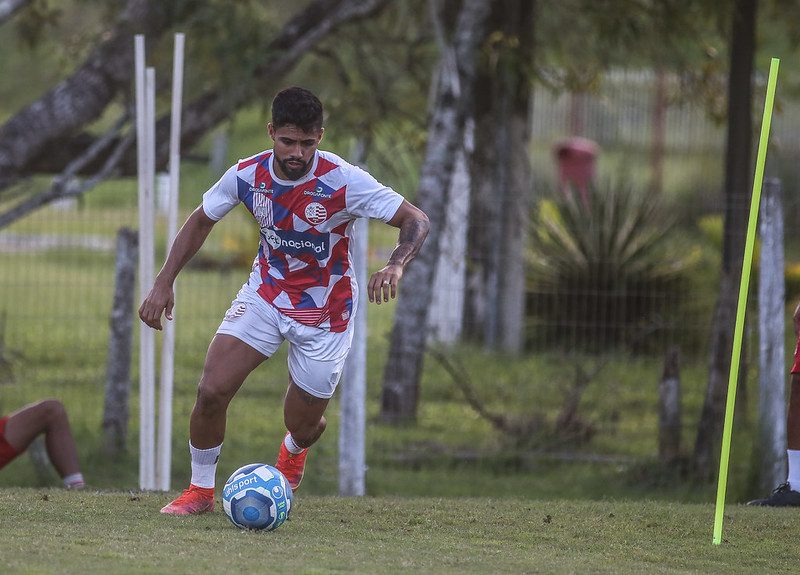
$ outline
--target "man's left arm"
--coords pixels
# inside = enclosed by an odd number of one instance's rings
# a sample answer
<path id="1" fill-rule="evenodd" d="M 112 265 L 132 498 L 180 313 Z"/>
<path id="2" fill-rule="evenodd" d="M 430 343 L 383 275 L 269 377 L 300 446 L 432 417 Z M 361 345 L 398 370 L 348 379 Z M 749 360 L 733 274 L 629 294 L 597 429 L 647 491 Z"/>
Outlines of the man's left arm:
<path id="1" fill-rule="evenodd" d="M 398 285 L 406 265 L 417 255 L 428 233 L 430 226 L 429 219 L 424 212 L 404 199 L 395 215 L 386 223 L 399 229 L 398 241 L 388 260 L 387 265 L 373 274 L 370 279 L 367 288 L 369 300 L 380 305 L 382 298 L 384 302 L 396 297 Z"/>

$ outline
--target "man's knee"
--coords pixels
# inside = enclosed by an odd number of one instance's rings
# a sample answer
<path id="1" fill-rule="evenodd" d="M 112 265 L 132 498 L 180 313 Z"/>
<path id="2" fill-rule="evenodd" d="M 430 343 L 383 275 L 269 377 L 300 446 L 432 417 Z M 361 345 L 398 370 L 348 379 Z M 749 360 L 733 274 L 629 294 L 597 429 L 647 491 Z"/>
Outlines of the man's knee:
<path id="1" fill-rule="evenodd" d="M 66 410 L 62 402 L 56 399 L 51 398 L 42 400 L 37 403 L 37 407 L 40 412 L 42 421 L 45 421 L 49 424 L 53 424 L 66 421 L 67 419 L 67 415 Z"/>
<path id="2" fill-rule="evenodd" d="M 202 379 L 198 386 L 196 402 L 196 407 L 205 413 L 213 413 L 226 410 L 235 392 L 230 391 L 227 387 Z"/>

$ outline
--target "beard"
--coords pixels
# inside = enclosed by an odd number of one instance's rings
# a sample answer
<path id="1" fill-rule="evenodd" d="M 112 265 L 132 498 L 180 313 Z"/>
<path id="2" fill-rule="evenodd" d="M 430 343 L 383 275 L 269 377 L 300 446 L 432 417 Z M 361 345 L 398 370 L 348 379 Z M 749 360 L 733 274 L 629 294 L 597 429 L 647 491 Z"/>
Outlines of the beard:
<path id="1" fill-rule="evenodd" d="M 275 157 L 275 160 L 287 179 L 292 180 L 297 180 L 306 174 L 310 168 L 311 161 L 307 162 L 304 162 L 300 159 L 295 159 L 295 158 L 284 160 Z M 299 164 L 294 166 L 288 164 L 289 161 L 296 162 Z"/>

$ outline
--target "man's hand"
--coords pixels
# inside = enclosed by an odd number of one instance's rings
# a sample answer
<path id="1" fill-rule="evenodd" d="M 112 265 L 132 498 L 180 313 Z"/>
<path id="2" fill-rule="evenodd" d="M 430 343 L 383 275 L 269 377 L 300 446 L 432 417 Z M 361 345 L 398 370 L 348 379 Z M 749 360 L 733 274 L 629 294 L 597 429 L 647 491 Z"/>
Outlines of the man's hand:
<path id="1" fill-rule="evenodd" d="M 206 215 L 201 205 L 193 211 L 176 236 L 164 266 L 156 277 L 153 287 L 139 308 L 139 318 L 150 327 L 162 331 L 161 317 L 163 313 L 168 321 L 173 319 L 172 313 L 174 305 L 174 293 L 173 284 L 179 272 L 183 267 L 201 247 L 216 222 Z"/>
<path id="2" fill-rule="evenodd" d="M 162 312 L 168 321 L 173 319 L 172 312 L 174 305 L 174 291 L 171 285 L 163 285 L 158 282 L 156 282 L 150 292 L 141 305 L 139 309 L 139 316 L 142 321 L 150 327 L 159 330 L 163 329 L 161 318 Z"/>
<path id="3" fill-rule="evenodd" d="M 393 299 L 396 297 L 398 284 L 403 274 L 403 266 L 389 264 L 372 275 L 367 286 L 367 292 L 369 301 L 379 305 L 383 302 L 388 302 L 390 297 Z"/>
<path id="4" fill-rule="evenodd" d="M 396 297 L 399 283 L 405 267 L 418 253 L 427 235 L 430 224 L 427 215 L 416 207 L 404 200 L 391 220 L 387 222 L 391 226 L 399 228 L 398 242 L 389 258 L 387 265 L 372 275 L 367 286 L 367 290 L 369 301 L 380 305 L 381 301 L 386 302 Z"/>

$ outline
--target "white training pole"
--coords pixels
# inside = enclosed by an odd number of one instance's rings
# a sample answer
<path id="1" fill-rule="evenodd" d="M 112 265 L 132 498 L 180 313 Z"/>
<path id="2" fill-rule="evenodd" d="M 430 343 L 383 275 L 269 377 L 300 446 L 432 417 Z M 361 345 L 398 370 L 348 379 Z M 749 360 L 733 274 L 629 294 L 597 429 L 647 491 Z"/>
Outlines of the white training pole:
<path id="1" fill-rule="evenodd" d="M 155 259 L 154 252 L 155 220 L 155 99 L 156 85 L 154 68 L 148 67 L 145 74 L 146 96 L 146 113 L 147 125 L 146 129 L 147 151 L 146 179 L 148 188 L 147 195 L 146 226 L 143 230 L 145 242 L 139 244 L 144 256 L 144 268 L 148 285 L 153 286 Z M 156 372 L 155 331 L 148 330 L 152 336 L 148 352 L 148 372 L 143 391 L 142 404 L 146 412 L 145 447 L 145 455 L 147 463 L 146 474 L 146 489 L 152 490 L 156 489 L 155 478 L 156 446 L 155 440 L 156 426 Z"/>
<path id="2" fill-rule="evenodd" d="M 359 289 L 352 345 L 344 370 L 340 388 L 339 480 L 339 494 L 347 496 L 363 496 L 365 492 L 365 474 L 366 470 L 365 455 L 366 401 L 366 383 L 367 284 L 368 219 L 361 218 L 354 222 L 354 230 L 351 248 Z"/>
<path id="3" fill-rule="evenodd" d="M 150 168 L 151 161 L 149 103 L 149 93 L 155 82 L 147 80 L 149 75 L 145 69 L 145 40 L 143 35 L 135 35 L 136 115 L 139 225 L 139 287 L 140 297 L 144 298 L 153 283 L 153 258 L 154 169 Z M 154 485 L 154 460 L 153 456 L 155 363 L 155 332 L 140 324 L 140 445 L 139 478 L 140 488 L 144 490 L 152 489 Z"/>
<path id="4" fill-rule="evenodd" d="M 162 344 L 159 404 L 158 447 L 157 454 L 156 477 L 157 488 L 164 491 L 170 490 L 171 468 L 172 414 L 173 406 L 175 326 L 173 321 L 164 322 L 164 335 Z M 180 143 L 182 92 L 184 57 L 184 33 L 175 34 L 173 73 L 171 121 L 169 177 L 169 192 L 167 226 L 167 249 L 169 250 L 177 234 L 180 164 Z"/>

